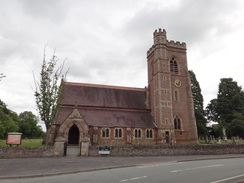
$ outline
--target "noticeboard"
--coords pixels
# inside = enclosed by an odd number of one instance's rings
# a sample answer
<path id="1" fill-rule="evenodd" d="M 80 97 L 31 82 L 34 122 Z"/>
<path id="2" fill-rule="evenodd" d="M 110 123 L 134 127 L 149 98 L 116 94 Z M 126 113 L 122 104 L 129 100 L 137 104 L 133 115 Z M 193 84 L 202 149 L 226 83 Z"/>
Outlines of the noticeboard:
<path id="1" fill-rule="evenodd" d="M 6 141 L 6 144 L 11 145 L 20 145 L 21 143 L 21 139 L 22 133 L 8 133 Z"/>

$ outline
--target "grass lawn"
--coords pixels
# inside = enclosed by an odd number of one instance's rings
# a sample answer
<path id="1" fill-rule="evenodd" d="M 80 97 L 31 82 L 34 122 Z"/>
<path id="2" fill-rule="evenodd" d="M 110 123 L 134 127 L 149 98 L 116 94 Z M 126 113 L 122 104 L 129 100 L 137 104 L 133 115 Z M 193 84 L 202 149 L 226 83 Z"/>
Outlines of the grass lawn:
<path id="1" fill-rule="evenodd" d="M 22 139 L 21 145 L 18 146 L 27 147 L 36 147 L 43 146 L 42 141 L 42 139 Z M 7 140 L 4 140 L 0 139 L 0 146 L 7 146 L 6 141 Z M 17 145 L 12 145 L 15 146 Z"/>
<path id="2" fill-rule="evenodd" d="M 202 145 L 206 145 L 217 144 L 217 140 L 213 140 L 209 143 L 205 143 L 205 141 L 203 140 L 199 140 L 199 144 Z M 221 143 L 222 144 L 234 144 L 234 141 L 232 140 L 227 140 L 226 142 L 222 140 Z M 244 140 L 236 140 L 236 144 L 244 144 Z"/>

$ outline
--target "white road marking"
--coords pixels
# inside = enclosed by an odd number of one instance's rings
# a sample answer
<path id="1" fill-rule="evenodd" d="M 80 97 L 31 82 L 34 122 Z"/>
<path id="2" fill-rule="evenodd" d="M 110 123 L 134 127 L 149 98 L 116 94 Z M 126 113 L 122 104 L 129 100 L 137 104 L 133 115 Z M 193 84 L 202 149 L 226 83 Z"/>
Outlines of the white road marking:
<path id="1" fill-rule="evenodd" d="M 185 171 L 194 170 L 198 169 L 209 168 L 221 166 L 224 166 L 224 164 L 220 164 L 216 165 L 212 165 L 206 166 L 196 167 L 185 169 L 176 170 L 170 171 L 173 173 L 175 173 Z"/>
<path id="2" fill-rule="evenodd" d="M 209 183 L 218 183 L 226 181 L 237 178 L 242 177 L 244 177 L 244 174 L 242 174 L 240 175 L 231 177 L 224 179 L 219 180 L 211 182 Z"/>
<path id="3" fill-rule="evenodd" d="M 182 164 L 184 162 L 177 162 L 175 163 L 169 163 L 157 164 L 153 164 L 145 165 L 137 166 L 137 168 L 148 168 L 161 166 L 174 165 L 178 164 Z"/>
<path id="4" fill-rule="evenodd" d="M 124 182 L 136 180 L 146 178 L 148 176 L 143 176 L 141 177 L 137 177 L 128 179 L 120 180 L 120 182 Z"/>

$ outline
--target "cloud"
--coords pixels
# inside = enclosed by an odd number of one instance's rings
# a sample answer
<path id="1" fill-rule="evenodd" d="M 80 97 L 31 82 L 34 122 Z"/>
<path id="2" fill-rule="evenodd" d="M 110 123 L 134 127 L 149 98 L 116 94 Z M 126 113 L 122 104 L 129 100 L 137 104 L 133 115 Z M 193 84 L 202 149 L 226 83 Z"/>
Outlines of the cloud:
<path id="1" fill-rule="evenodd" d="M 16 1 L 1 1 L 0 14 L 0 58 L 1 70 L 7 77 L 0 82 L 0 98 L 18 112 L 35 108 L 34 98 L 32 99 L 34 82 L 32 76 L 32 70 L 38 75 L 41 68 L 44 47 L 47 43 L 47 60 L 51 57 L 55 48 L 60 63 L 67 58 L 64 71 L 69 68 L 68 81 L 89 83 L 144 87 L 147 83 L 147 66 L 146 53 L 153 43 L 153 33 L 156 28 L 166 28 L 168 39 L 187 43 L 189 68 L 195 72 L 200 83 L 204 96 L 208 100 L 215 95 L 220 77 L 231 76 L 243 85 L 242 72 L 243 64 L 240 62 L 244 28 L 243 13 L 244 3 L 240 0 L 233 1 L 225 0 L 174 0 L 170 1 L 164 0 L 120 0 L 116 1 L 110 0 L 86 0 L 82 1 L 78 0 L 69 1 L 65 0 L 38 0 L 34 1 L 30 0 Z M 20 106 L 28 100 L 28 105 Z"/>

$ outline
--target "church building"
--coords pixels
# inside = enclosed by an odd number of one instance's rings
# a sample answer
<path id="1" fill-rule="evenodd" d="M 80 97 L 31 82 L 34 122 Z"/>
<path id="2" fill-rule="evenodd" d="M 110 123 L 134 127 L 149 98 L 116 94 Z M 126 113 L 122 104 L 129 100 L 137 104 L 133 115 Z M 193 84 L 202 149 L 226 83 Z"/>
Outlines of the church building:
<path id="1" fill-rule="evenodd" d="M 140 144 L 144 145 L 167 144 L 198 144 L 196 122 L 194 112 L 194 108 L 189 75 L 187 65 L 186 44 L 167 40 L 166 31 L 160 29 L 155 31 L 153 35 L 154 41 L 153 45 L 147 52 L 148 80 L 148 87 L 142 88 L 138 88 L 114 86 L 66 82 L 63 83 L 63 92 L 60 110 L 49 134 L 49 143 L 53 144 L 58 141 L 63 141 L 70 145 L 79 145 L 84 141 L 89 141 L 89 145 L 133 145 Z"/>

